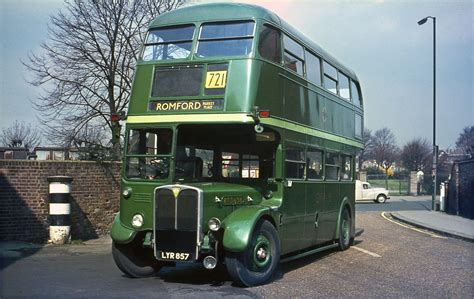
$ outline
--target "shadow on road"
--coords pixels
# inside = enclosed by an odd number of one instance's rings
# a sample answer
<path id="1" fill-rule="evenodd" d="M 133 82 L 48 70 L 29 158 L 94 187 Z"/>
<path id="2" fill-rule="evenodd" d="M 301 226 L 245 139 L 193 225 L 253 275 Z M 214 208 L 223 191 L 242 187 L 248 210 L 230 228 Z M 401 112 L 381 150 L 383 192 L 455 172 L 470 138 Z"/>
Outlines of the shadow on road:
<path id="1" fill-rule="evenodd" d="M 205 269 L 199 264 L 182 264 L 175 267 L 165 267 L 158 274 L 157 279 L 161 279 L 166 282 L 187 284 L 196 285 L 208 285 L 214 287 L 221 287 L 229 283 L 234 287 L 240 287 L 232 281 L 232 279 L 226 269 L 225 265 L 221 265 L 211 271 Z M 275 281 L 282 279 L 286 273 L 290 272 L 326 258 L 339 251 L 336 249 L 332 249 L 302 258 L 280 264 L 274 278 Z"/>
<path id="2" fill-rule="evenodd" d="M 226 269 L 224 265 L 220 265 L 215 269 L 211 271 L 205 269 L 199 264 L 179 264 L 175 267 L 166 267 L 161 270 L 157 276 L 167 282 L 181 283 L 197 285 L 209 285 L 214 287 L 218 287 L 223 285 L 227 282 L 232 280 L 228 274 Z"/>

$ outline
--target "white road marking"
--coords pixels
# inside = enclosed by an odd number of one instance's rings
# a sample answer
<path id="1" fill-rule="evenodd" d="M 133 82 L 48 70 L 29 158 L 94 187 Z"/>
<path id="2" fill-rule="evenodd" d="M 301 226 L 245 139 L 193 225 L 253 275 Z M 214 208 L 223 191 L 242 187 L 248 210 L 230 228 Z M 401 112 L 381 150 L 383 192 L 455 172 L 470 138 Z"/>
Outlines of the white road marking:
<path id="1" fill-rule="evenodd" d="M 358 247 L 354 246 L 350 247 L 359 251 L 367 254 L 374 257 L 380 258 L 381 256 L 368 250 Z"/>
<path id="2" fill-rule="evenodd" d="M 422 233 L 430 236 L 434 238 L 447 239 L 447 238 L 434 233 L 432 233 L 410 226 L 404 224 L 397 221 L 395 221 L 389 218 L 385 215 L 385 212 L 382 212 L 381 215 L 383 218 L 393 223 L 406 228 Z"/>

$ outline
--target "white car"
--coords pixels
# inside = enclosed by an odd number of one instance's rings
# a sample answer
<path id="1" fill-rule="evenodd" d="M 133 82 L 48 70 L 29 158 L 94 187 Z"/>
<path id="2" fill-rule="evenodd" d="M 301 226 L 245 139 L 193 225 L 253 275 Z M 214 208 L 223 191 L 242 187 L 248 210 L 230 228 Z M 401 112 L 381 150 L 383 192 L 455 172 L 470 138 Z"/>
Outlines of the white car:
<path id="1" fill-rule="evenodd" d="M 374 188 L 367 182 L 363 182 L 359 180 L 356 180 L 355 196 L 355 200 L 357 201 L 368 200 L 372 200 L 379 203 L 383 203 L 387 201 L 386 200 L 390 198 L 388 189 L 382 188 Z"/>

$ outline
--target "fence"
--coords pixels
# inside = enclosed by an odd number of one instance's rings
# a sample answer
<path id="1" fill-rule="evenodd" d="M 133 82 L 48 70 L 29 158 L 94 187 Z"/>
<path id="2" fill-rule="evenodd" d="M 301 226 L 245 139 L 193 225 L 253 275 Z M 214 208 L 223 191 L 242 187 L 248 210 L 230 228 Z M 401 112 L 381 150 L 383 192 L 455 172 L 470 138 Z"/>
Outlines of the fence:
<path id="1" fill-rule="evenodd" d="M 397 178 L 387 177 L 383 174 L 367 174 L 367 180 L 371 185 L 373 187 L 377 187 L 389 189 L 390 195 L 408 195 L 409 191 L 410 183 L 409 176 L 402 176 Z"/>

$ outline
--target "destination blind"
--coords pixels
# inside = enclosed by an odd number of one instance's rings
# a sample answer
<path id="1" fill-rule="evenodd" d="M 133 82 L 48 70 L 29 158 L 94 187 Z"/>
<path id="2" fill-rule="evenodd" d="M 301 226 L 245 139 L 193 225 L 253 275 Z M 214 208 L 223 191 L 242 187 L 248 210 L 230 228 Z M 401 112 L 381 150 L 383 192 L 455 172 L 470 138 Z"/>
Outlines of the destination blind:
<path id="1" fill-rule="evenodd" d="M 219 110 L 223 110 L 224 104 L 224 99 L 207 99 L 205 100 L 162 100 L 155 102 L 151 102 L 149 105 L 149 111 L 192 111 Z"/>

